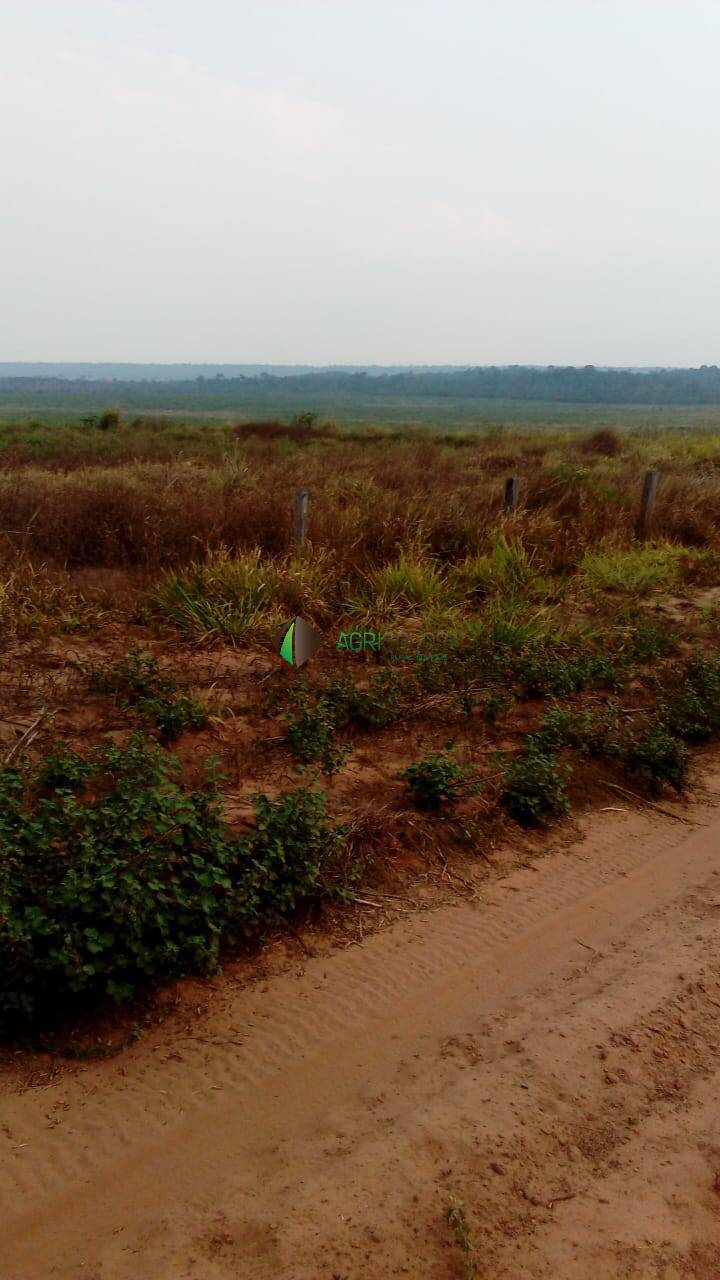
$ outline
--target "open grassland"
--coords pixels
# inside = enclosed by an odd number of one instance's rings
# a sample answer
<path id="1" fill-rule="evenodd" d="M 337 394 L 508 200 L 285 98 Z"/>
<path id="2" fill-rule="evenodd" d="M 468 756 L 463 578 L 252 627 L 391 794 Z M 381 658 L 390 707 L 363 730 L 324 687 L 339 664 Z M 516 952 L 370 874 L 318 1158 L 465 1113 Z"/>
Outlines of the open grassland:
<path id="1" fill-rule="evenodd" d="M 13 1035 L 110 999 L 125 1002 L 161 979 L 212 972 L 222 956 L 253 944 L 320 904 L 427 887 L 435 874 L 461 885 L 517 825 L 535 829 L 601 797 L 683 795 L 690 769 L 689 749 L 720 734 L 720 435 L 707 432 L 342 432 L 314 424 L 200 428 L 152 421 L 133 427 L 107 423 L 0 429 L 0 615 L 3 649 L 0 791 L 0 1020 Z M 270 642 L 281 623 L 298 614 L 317 627 L 325 642 L 302 672 L 281 663 Z M 650 467 L 660 474 L 653 526 L 641 541 L 636 528 L 643 472 Z M 301 485 L 310 492 L 309 544 L 298 550 L 291 539 L 291 497 Z M 520 507 L 503 512 L 504 483 L 510 474 L 520 479 Z"/>

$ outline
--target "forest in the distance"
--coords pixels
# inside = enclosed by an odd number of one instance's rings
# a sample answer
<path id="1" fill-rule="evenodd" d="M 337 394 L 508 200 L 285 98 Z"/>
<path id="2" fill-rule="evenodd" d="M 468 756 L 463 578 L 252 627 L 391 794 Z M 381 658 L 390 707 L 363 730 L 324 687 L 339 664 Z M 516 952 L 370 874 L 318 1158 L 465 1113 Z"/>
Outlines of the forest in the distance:
<path id="1" fill-rule="evenodd" d="M 256 407 L 293 396 L 302 405 L 327 396 L 359 397 L 365 402 L 377 400 L 437 398 L 526 401 L 610 405 L 720 405 L 720 367 L 632 369 L 584 367 L 532 366 L 384 368 L 380 366 L 318 368 L 273 366 L 245 366 L 247 373 L 236 372 L 240 366 L 184 366 L 125 366 L 134 376 L 110 376 L 107 371 L 124 366 L 95 366 L 101 373 L 77 373 L 78 369 L 93 371 L 93 365 L 67 366 L 68 376 L 37 376 L 31 364 L 25 377 L 14 372 L 21 366 L 0 364 L 0 407 L 53 407 L 71 409 L 94 408 L 111 400 L 127 409 L 239 410 L 246 405 Z M 222 368 L 230 368 L 233 376 L 227 376 Z"/>

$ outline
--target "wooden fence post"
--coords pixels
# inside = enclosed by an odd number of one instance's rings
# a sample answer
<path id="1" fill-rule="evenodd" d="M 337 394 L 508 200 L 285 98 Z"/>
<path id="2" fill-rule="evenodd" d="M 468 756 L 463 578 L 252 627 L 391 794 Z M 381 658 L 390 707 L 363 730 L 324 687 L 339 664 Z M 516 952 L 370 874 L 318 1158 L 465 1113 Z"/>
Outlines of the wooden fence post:
<path id="1" fill-rule="evenodd" d="M 293 536 L 296 549 L 301 550 L 306 543 L 308 522 L 308 492 L 304 488 L 295 492 L 293 503 Z"/>
<path id="2" fill-rule="evenodd" d="M 506 480 L 504 496 L 504 508 L 506 512 L 511 513 L 517 511 L 519 500 L 519 477 L 510 477 Z"/>
<path id="3" fill-rule="evenodd" d="M 638 523 L 638 535 L 642 538 L 647 536 L 651 526 L 657 490 L 658 475 L 656 471 L 650 470 L 645 473 L 643 484 L 640 513 Z"/>

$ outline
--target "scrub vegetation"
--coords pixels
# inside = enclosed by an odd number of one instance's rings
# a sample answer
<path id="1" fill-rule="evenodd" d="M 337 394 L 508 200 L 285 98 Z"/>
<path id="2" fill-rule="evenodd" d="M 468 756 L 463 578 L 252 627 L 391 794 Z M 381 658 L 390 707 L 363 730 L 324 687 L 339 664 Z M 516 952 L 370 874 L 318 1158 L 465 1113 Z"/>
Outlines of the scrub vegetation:
<path id="1" fill-rule="evenodd" d="M 215 970 L 222 960 L 327 903 L 354 897 L 358 885 L 403 889 L 400 863 L 485 856 L 519 826 L 536 831 L 620 788 L 640 797 L 682 798 L 692 767 L 691 751 L 720 736 L 720 435 L 705 432 L 561 431 L 342 431 L 305 414 L 285 423 L 198 427 L 110 416 L 106 421 L 0 429 L 0 619 L 3 648 L 0 791 L 0 1023 L 8 1036 L 100 1004 L 133 999 L 159 982 Z M 302 671 L 282 662 L 271 643 L 279 628 L 298 614 L 323 634 L 323 645 Z M 643 471 L 660 473 L 653 525 L 640 540 L 636 524 Z M 310 541 L 295 549 L 291 533 L 292 496 L 301 485 L 310 491 Z M 520 477 L 520 509 L 503 511 L 506 476 Z"/>

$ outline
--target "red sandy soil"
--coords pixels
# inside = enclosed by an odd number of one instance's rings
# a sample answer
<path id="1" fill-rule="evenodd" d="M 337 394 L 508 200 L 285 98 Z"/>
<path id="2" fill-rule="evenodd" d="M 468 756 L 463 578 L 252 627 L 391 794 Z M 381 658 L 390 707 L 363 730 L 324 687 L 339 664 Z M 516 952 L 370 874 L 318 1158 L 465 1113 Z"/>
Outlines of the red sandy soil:
<path id="1" fill-rule="evenodd" d="M 477 888 L 472 899 L 407 916 L 355 944 L 309 954 L 261 984 L 224 978 L 203 1017 L 166 1021 L 114 1059 L 29 1076 L 22 1061 L 5 1073 L 0 1092 L 0 1201 L 3 1207 L 0 1270 L 3 1280 L 379 1280 L 399 1276 L 422 1280 L 478 1277 L 575 1279 L 720 1277 L 720 771 L 707 774 L 701 798 L 671 816 L 625 808 L 623 800 L 583 820 L 580 837 L 571 845 L 561 831 L 545 855 Z M 451 1195 L 464 1204 L 472 1254 L 464 1255 L 444 1217 Z"/>

